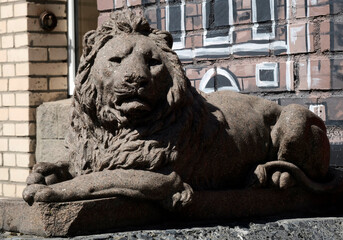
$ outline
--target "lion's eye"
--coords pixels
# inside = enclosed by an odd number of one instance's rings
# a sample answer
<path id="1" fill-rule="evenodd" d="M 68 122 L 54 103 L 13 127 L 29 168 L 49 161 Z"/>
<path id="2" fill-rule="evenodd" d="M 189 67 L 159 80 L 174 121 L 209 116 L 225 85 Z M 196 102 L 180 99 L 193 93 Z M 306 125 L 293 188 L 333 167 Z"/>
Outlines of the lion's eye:
<path id="1" fill-rule="evenodd" d="M 112 57 L 108 60 L 115 63 L 121 63 L 122 59 L 123 58 L 117 57 Z"/>
<path id="2" fill-rule="evenodd" d="M 148 64 L 150 67 L 155 66 L 162 64 L 161 60 L 155 59 L 149 59 Z"/>

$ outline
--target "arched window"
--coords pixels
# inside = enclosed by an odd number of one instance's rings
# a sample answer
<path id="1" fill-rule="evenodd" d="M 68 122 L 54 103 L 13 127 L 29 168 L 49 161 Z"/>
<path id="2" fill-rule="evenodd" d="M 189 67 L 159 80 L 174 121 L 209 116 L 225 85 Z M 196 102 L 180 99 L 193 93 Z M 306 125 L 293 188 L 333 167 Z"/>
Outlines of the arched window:
<path id="1" fill-rule="evenodd" d="M 202 92 L 208 93 L 216 91 L 226 90 L 230 90 L 239 92 L 240 90 L 236 80 L 235 77 L 226 70 L 225 70 L 221 68 L 212 68 L 206 72 L 202 78 L 200 83 L 199 90 L 204 91 Z"/>

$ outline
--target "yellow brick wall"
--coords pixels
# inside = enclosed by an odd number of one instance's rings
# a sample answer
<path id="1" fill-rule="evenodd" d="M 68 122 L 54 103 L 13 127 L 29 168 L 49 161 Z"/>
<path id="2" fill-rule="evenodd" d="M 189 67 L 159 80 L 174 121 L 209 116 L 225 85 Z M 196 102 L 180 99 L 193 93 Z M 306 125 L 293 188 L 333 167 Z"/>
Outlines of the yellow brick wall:
<path id="1" fill-rule="evenodd" d="M 21 197 L 21 193 L 25 185 L 25 181 L 34 162 L 36 127 L 36 108 L 42 103 L 67 98 L 67 37 L 66 0 L 59 0 L 49 3 L 49 1 L 1 0 L 0 5 L 0 196 L 13 197 Z M 46 10 L 54 13 L 58 19 L 58 25 L 52 32 L 46 32 L 39 27 L 39 15 Z"/>

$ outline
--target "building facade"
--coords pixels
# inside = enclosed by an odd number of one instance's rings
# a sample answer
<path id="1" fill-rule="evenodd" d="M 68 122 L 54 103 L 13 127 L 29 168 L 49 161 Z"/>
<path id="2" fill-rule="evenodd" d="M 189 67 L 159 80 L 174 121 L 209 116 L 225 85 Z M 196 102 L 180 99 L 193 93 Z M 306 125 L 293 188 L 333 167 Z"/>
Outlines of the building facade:
<path id="1" fill-rule="evenodd" d="M 169 31 L 173 34 L 174 42 L 173 48 L 178 54 L 184 66 L 185 71 L 193 86 L 202 91 L 207 92 L 226 90 L 231 90 L 243 93 L 259 95 L 274 101 L 283 106 L 293 103 L 304 105 L 323 119 L 328 127 L 328 134 L 331 144 L 331 165 L 336 166 L 342 165 L 343 121 L 343 57 L 342 53 L 343 47 L 342 37 L 343 31 L 343 1 L 339 0 L 200 0 L 196 1 L 174 0 L 98 0 L 98 8 L 100 12 L 99 22 L 105 21 L 113 10 L 118 11 L 126 7 L 132 8 L 141 13 L 146 17 L 153 27 Z"/>
<path id="2" fill-rule="evenodd" d="M 106 20 L 111 12 L 118 11 L 128 7 L 145 16 L 153 27 L 172 32 L 174 40 L 174 49 L 178 54 L 184 66 L 185 71 L 193 86 L 204 92 L 231 90 L 247 94 L 255 94 L 272 100 L 282 105 L 297 103 L 305 106 L 317 114 L 326 122 L 332 150 L 331 165 L 342 166 L 343 138 L 343 39 L 343 0 L 195 0 L 191 1 L 179 0 L 100 0 L 74 1 L 58 0 L 52 1 L 34 0 L 0 0 L 0 196 L 20 197 L 31 167 L 36 161 L 36 109 L 41 103 L 68 98 L 68 81 L 71 89 L 80 49 L 81 35 Z M 45 122 L 50 135 L 49 144 L 60 146 L 63 141 L 62 126 L 52 124 L 57 119 L 61 122 L 65 122 L 64 112 L 54 108 L 55 113 L 37 116 Z M 44 30 L 40 24 L 40 18 L 45 11 L 55 14 L 58 26 L 51 30 Z"/>

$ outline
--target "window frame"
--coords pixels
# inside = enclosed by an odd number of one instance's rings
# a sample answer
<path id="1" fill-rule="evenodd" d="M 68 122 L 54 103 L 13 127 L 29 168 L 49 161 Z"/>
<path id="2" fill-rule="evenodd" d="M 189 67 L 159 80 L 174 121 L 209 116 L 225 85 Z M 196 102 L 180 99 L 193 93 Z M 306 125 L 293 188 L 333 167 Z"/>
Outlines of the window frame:
<path id="1" fill-rule="evenodd" d="M 257 87 L 262 88 L 272 88 L 279 87 L 279 64 L 276 62 L 262 62 L 264 63 L 257 64 L 256 67 L 256 83 Z M 261 81 L 260 78 L 260 70 L 273 70 L 273 77 L 274 77 L 273 81 Z"/>
<path id="2" fill-rule="evenodd" d="M 181 12 L 181 21 L 180 40 L 182 41 L 174 41 L 173 44 L 173 50 L 176 50 L 185 48 L 185 35 L 186 37 L 185 28 L 185 0 L 181 0 L 180 8 Z M 166 3 L 167 3 L 166 6 L 165 11 L 166 9 L 166 31 L 170 32 L 169 31 L 169 23 L 171 22 L 170 17 L 170 9 L 169 11 L 170 5 L 170 0 L 167 0 Z"/>
<path id="3" fill-rule="evenodd" d="M 70 96 L 73 95 L 74 90 L 75 86 L 76 69 L 76 31 L 75 18 L 77 14 L 76 12 L 75 5 L 75 0 L 70 0 L 68 1 L 67 2 L 68 6 L 67 4 L 68 11 L 67 9 L 68 18 L 67 16 L 68 26 L 68 93 Z"/>
<path id="4" fill-rule="evenodd" d="M 215 67 L 208 70 L 206 72 L 203 76 L 200 82 L 199 86 L 199 90 L 200 90 L 205 93 L 209 93 L 217 91 L 229 90 L 233 91 L 240 92 L 239 86 L 237 85 L 236 81 L 232 75 L 227 71 L 224 69 L 219 67 Z M 214 89 L 208 88 L 206 88 L 206 86 L 209 80 L 216 75 L 220 75 L 225 77 L 231 84 L 231 86 L 227 86 L 216 88 L 218 89 L 212 88 Z"/>
<path id="5" fill-rule="evenodd" d="M 276 26 L 275 21 L 275 0 L 269 0 L 270 4 L 270 13 L 271 19 L 268 21 L 271 21 L 271 25 L 272 31 L 271 33 L 258 33 L 258 28 L 262 25 L 258 23 L 257 16 L 257 1 L 259 0 L 252 0 L 252 21 L 254 24 L 252 28 L 252 36 L 254 40 L 268 40 L 275 39 L 275 30 Z M 268 22 L 266 25 L 269 24 Z"/>
<path id="6" fill-rule="evenodd" d="M 228 10 L 228 18 L 229 28 L 228 35 L 226 36 L 211 37 L 207 37 L 208 32 L 212 30 L 204 27 L 208 24 L 206 23 L 207 19 L 206 17 L 207 15 L 207 10 L 206 5 L 212 1 L 210 0 L 203 0 L 202 3 L 202 22 L 204 31 L 203 32 L 203 46 L 211 46 L 216 45 L 229 44 L 233 42 L 233 34 L 234 28 L 233 23 L 234 25 L 233 14 L 233 0 L 227 0 L 228 2 L 229 9 Z"/>

